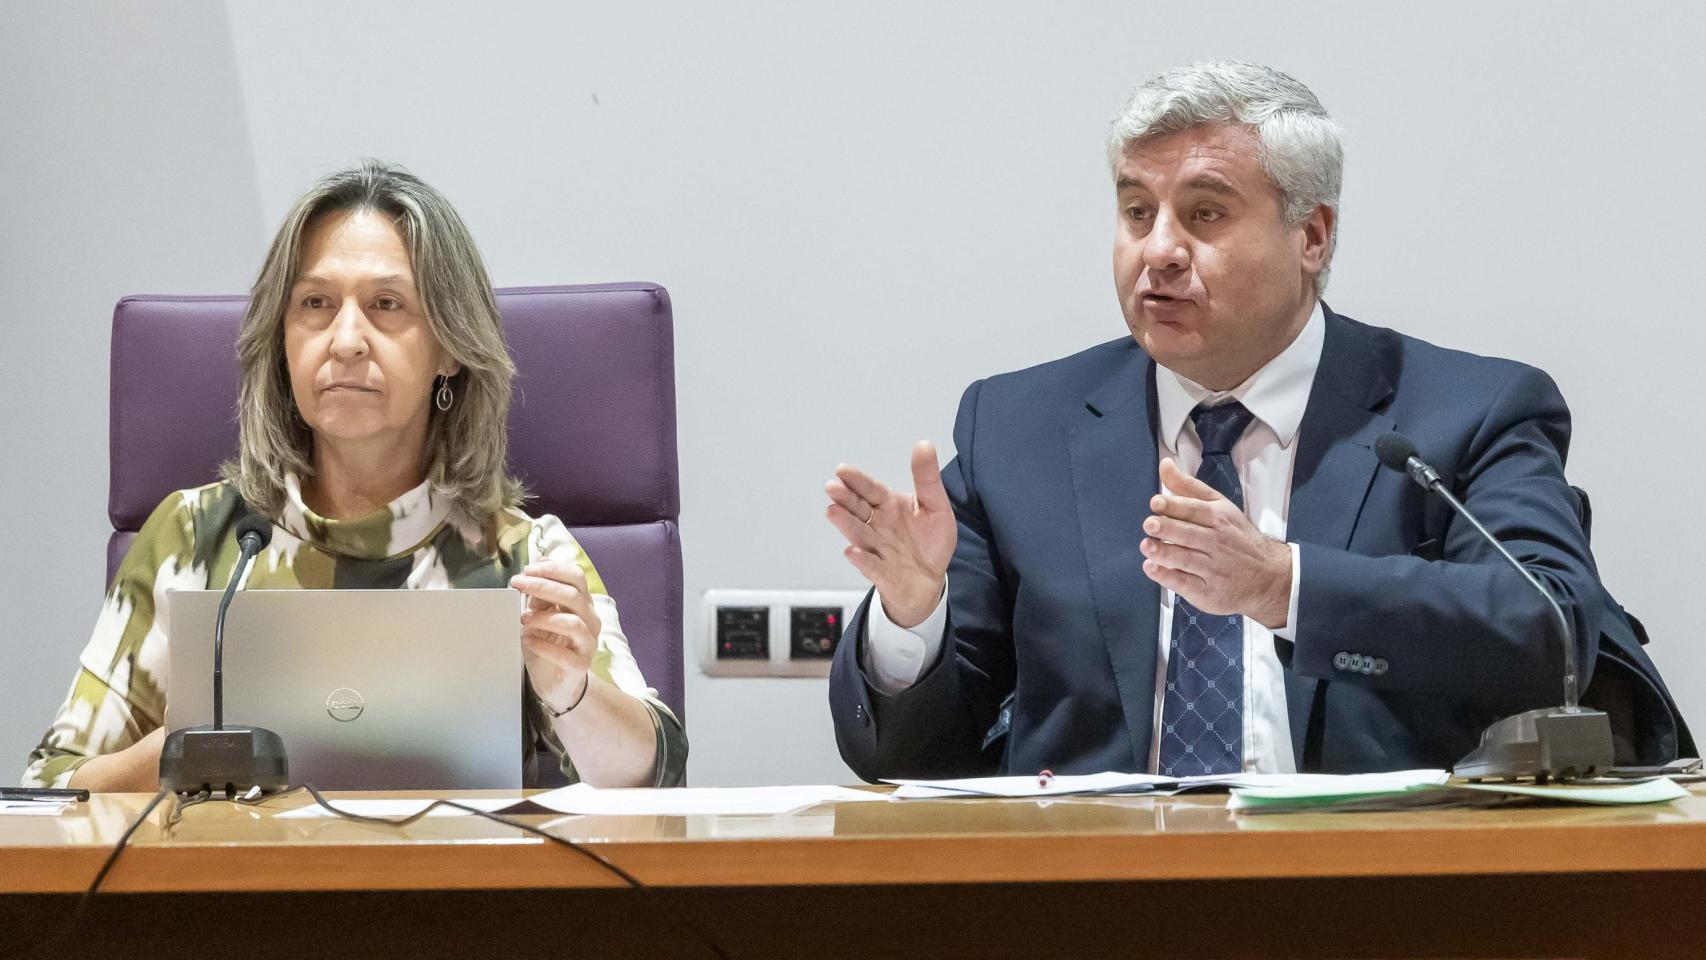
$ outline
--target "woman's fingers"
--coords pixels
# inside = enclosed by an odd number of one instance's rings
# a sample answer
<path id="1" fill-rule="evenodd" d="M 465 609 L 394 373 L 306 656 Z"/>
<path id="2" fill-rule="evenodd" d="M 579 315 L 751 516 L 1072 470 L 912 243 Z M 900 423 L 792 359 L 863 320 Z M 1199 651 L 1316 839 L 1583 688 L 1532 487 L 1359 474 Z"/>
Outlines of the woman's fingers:
<path id="1" fill-rule="evenodd" d="M 574 613 L 541 611 L 529 611 L 522 614 L 523 626 L 549 636 L 557 642 L 588 650 L 595 648 L 597 643 L 597 634 L 591 630 L 586 620 Z"/>
<path id="2" fill-rule="evenodd" d="M 576 563 L 565 563 L 549 556 L 530 563 L 522 570 L 522 574 L 568 584 L 585 592 L 589 589 L 584 571 Z"/>
<path id="3" fill-rule="evenodd" d="M 528 597 L 528 609 L 522 620 L 526 624 L 528 615 L 539 616 L 557 612 L 573 615 L 585 623 L 594 639 L 603 628 L 593 604 L 584 573 L 577 564 L 559 562 L 549 557 L 526 566 L 524 571 L 511 579 L 510 586 Z"/>
<path id="4" fill-rule="evenodd" d="M 569 584 L 523 574 L 512 578 L 511 586 L 538 603 L 541 609 L 556 606 L 590 621 L 596 621 L 590 595 L 581 589 Z"/>

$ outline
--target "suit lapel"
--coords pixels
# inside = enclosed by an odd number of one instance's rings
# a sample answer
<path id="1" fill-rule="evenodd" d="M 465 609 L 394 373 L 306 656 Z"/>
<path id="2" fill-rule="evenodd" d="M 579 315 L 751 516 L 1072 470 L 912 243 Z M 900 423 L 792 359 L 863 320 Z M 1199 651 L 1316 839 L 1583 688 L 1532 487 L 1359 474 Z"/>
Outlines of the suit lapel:
<path id="1" fill-rule="evenodd" d="M 1323 305 L 1326 333 L 1319 366 L 1299 432 L 1288 513 L 1287 540 L 1345 550 L 1349 546 L 1368 490 L 1380 466 L 1372 447 L 1376 438 L 1394 427 L 1391 419 L 1375 412 L 1393 392 L 1358 327 L 1334 314 Z M 1311 713 L 1320 681 L 1293 673 L 1286 655 L 1286 695 L 1294 752 L 1300 771 L 1304 764 Z"/>
<path id="2" fill-rule="evenodd" d="M 1073 487 L 1098 628 L 1107 647 L 1137 770 L 1147 769 L 1152 733 L 1160 588 L 1142 573 L 1141 524 L 1159 484 L 1154 405 L 1154 363 L 1133 345 L 1130 361 L 1086 399 L 1086 417 L 1069 435 Z"/>

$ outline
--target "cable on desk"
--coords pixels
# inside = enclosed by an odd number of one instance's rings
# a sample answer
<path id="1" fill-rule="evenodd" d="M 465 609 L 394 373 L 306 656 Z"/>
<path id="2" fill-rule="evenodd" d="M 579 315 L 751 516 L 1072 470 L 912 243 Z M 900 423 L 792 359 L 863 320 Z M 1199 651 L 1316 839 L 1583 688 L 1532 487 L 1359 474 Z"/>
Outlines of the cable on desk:
<path id="1" fill-rule="evenodd" d="M 212 797 L 211 791 L 207 790 L 202 791 L 190 797 L 177 797 L 165 825 L 165 831 L 169 836 L 172 831 L 181 821 L 183 811 L 188 808 L 209 801 Z"/>
<path id="2" fill-rule="evenodd" d="M 421 810 L 403 817 L 379 817 L 359 814 L 339 809 L 326 799 L 312 785 L 303 783 L 281 792 L 253 799 L 235 798 L 233 802 L 255 806 L 299 792 L 305 791 L 324 809 L 336 816 L 356 822 L 395 827 L 407 826 L 423 818 L 436 808 L 443 807 L 469 813 L 549 841 L 590 859 L 625 882 L 630 888 L 647 897 L 660 914 L 696 939 L 714 956 L 722 960 L 730 960 L 730 955 L 697 926 L 664 905 L 655 896 L 655 891 L 630 872 L 583 844 L 558 836 L 535 826 L 495 813 L 446 799 L 434 799 Z"/>

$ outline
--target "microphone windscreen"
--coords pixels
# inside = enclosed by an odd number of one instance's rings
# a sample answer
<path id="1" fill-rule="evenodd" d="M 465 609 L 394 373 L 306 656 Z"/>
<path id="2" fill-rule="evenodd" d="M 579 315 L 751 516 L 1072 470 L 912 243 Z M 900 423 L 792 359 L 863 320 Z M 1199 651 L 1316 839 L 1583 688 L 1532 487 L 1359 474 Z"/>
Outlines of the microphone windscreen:
<path id="1" fill-rule="evenodd" d="M 1389 432 L 1377 438 L 1374 448 L 1378 458 L 1385 466 L 1400 472 L 1405 472 L 1410 458 L 1417 455 L 1417 448 L 1411 440 L 1399 433 Z"/>
<path id="2" fill-rule="evenodd" d="M 245 514 L 238 522 L 236 528 L 236 536 L 240 545 L 246 538 L 254 537 L 258 540 L 256 550 L 265 548 L 270 541 L 272 533 L 272 525 L 269 520 L 251 512 Z"/>

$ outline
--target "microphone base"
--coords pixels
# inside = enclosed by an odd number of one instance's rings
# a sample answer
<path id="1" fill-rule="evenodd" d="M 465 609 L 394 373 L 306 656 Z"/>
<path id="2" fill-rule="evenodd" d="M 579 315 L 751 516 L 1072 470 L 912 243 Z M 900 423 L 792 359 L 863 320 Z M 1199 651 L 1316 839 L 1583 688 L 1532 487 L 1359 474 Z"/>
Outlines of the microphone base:
<path id="1" fill-rule="evenodd" d="M 1496 721 L 1483 732 L 1480 745 L 1456 764 L 1451 772 L 1459 778 L 1506 780 L 1531 779 L 1541 782 L 1589 777 L 1613 767 L 1615 760 L 1609 715 L 1601 711 L 1584 708 L 1549 707 L 1528 711 Z"/>
<path id="2" fill-rule="evenodd" d="M 197 794 L 206 791 L 216 796 L 234 798 L 257 786 L 264 794 L 281 791 L 288 787 L 288 761 L 282 738 L 266 728 L 232 725 L 216 730 L 209 724 L 170 731 L 163 744 L 160 761 L 160 786 L 179 794 Z"/>

